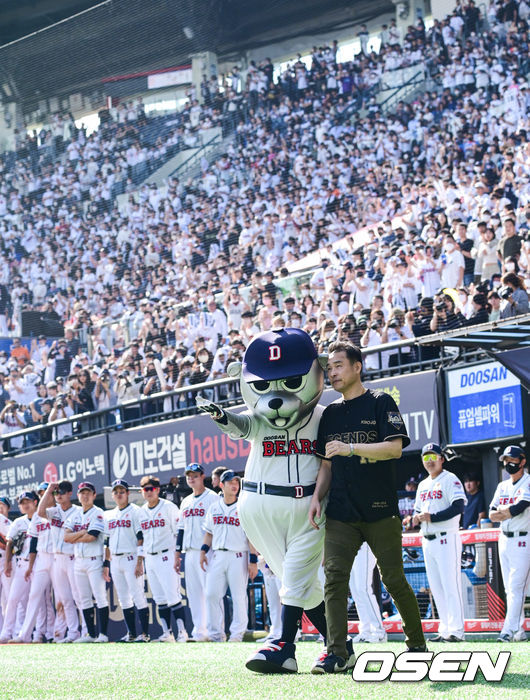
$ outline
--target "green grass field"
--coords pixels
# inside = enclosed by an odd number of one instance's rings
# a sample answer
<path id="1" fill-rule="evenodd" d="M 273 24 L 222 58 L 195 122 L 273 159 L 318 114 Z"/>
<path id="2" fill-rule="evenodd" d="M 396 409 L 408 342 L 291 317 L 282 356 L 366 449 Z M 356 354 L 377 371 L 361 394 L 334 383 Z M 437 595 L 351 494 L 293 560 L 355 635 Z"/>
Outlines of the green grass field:
<path id="1" fill-rule="evenodd" d="M 149 699 L 162 698 L 312 698 L 378 698 L 435 699 L 450 698 L 528 698 L 530 686 L 529 673 L 530 647 L 529 643 L 500 644 L 493 642 L 473 642 L 460 645 L 430 645 L 432 651 L 475 650 L 488 651 L 495 661 L 499 651 L 512 651 L 512 656 L 502 683 L 487 683 L 479 672 L 475 683 L 433 683 L 427 680 L 420 683 L 354 683 L 348 675 L 314 676 L 308 672 L 322 646 L 312 641 L 297 644 L 297 658 L 300 671 L 297 675 L 266 676 L 250 673 L 244 666 L 245 660 L 258 645 L 251 643 L 229 644 L 172 644 L 32 645 L 0 647 L 0 696 L 2 700 L 21 698 L 91 698 Z M 395 642 L 379 645 L 357 645 L 358 652 L 379 649 L 390 650 L 397 654 L 404 650 L 404 643 Z"/>

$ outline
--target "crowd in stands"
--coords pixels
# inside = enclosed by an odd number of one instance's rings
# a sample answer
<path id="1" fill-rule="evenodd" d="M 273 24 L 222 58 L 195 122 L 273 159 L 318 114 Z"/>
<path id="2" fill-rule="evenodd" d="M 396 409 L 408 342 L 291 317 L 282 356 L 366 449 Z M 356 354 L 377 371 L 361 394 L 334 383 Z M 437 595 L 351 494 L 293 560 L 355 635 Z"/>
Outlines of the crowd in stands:
<path id="1" fill-rule="evenodd" d="M 382 28 L 380 51 L 372 51 L 364 27 L 359 34 L 361 51 L 351 62 L 336 64 L 337 43 L 312 48 L 310 68 L 299 58 L 276 78 L 271 60 L 251 64 L 245 74 L 236 67 L 222 81 L 204 78 L 200 104 L 193 94 L 183 111 L 163 121 L 162 136 L 149 145 L 152 124 L 140 100 L 125 103 L 89 137 L 68 118 L 57 116 L 50 132 L 21 139 L 15 157 L 4 155 L 0 164 L 0 335 L 19 334 L 22 311 L 34 308 L 65 324 L 66 338 L 52 342 L 41 336 L 28 349 L 15 338 L 11 349 L 0 354 L 0 423 L 5 432 L 224 376 L 230 361 L 241 358 L 248 343 L 260 331 L 287 326 L 305 327 L 321 350 L 338 337 L 367 347 L 527 313 L 530 284 L 530 188 L 528 6 L 525 0 L 498 0 L 483 17 L 472 0 L 462 0 L 451 16 L 427 29 L 421 19 L 402 38 L 394 22 Z M 194 144 L 198 130 L 229 123 L 236 129 L 232 144 L 197 177 L 186 182 L 172 177 L 165 186 L 135 185 L 134 168 L 141 162 L 162 158 L 168 149 Z M 388 71 L 425 62 L 437 88 L 383 110 L 377 103 L 377 91 Z M 411 346 L 367 355 L 366 369 L 387 368 L 414 357 Z M 289 268 L 314 251 L 319 252 L 310 274 L 294 277 Z M 127 192 L 129 200 L 118 208 L 114 195 Z M 423 360 L 437 351 L 422 347 Z"/>

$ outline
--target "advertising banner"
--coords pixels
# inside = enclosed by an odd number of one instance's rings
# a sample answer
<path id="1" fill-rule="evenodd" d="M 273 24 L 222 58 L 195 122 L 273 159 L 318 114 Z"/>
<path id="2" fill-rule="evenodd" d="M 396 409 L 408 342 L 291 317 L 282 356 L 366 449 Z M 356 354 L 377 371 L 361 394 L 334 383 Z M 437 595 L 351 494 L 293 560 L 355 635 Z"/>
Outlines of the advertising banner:
<path id="1" fill-rule="evenodd" d="M 206 474 L 210 474 L 215 467 L 224 465 L 237 471 L 242 471 L 251 447 L 245 440 L 233 440 L 219 430 L 210 417 L 205 414 L 189 417 L 116 432 L 109 434 L 110 481 L 121 477 L 134 485 L 145 475 L 157 476 L 164 484 L 173 476 L 182 475 L 187 464 L 197 462 L 203 466 Z"/>
<path id="2" fill-rule="evenodd" d="M 45 449 L 21 454 L 14 457 L 4 457 L 0 462 L 0 496 L 7 496 L 13 501 L 22 490 L 33 490 L 43 481 L 58 481 L 64 479 L 71 481 L 75 489 L 77 484 L 83 481 L 90 481 L 95 485 L 98 492 L 102 492 L 103 488 L 108 482 L 107 435 L 99 435 Z"/>
<path id="3" fill-rule="evenodd" d="M 449 440 L 451 444 L 473 443 L 523 436 L 523 419 L 520 380 L 498 361 L 481 364 L 447 371 L 447 395 L 450 436 Z"/>

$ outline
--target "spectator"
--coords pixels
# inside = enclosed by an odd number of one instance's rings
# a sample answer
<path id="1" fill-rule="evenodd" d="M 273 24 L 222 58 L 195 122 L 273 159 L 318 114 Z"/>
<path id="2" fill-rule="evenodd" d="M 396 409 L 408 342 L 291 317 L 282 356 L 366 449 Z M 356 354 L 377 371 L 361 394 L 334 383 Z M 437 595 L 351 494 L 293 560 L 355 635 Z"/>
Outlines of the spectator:
<path id="1" fill-rule="evenodd" d="M 27 347 L 21 344 L 21 339 L 17 337 L 13 338 L 13 343 L 10 350 L 10 356 L 14 358 L 20 366 L 25 365 L 30 359 L 30 355 L 29 351 Z"/>
<path id="2" fill-rule="evenodd" d="M 398 505 L 400 516 L 402 520 L 406 517 L 413 515 L 417 488 L 419 483 L 415 478 L 411 477 L 405 484 L 405 494 L 398 500 Z M 411 516 L 407 522 L 411 524 Z"/>
<path id="3" fill-rule="evenodd" d="M 473 526 L 480 527 L 480 521 L 487 516 L 486 504 L 483 491 L 480 489 L 481 483 L 480 477 L 477 473 L 473 472 L 465 475 L 464 480 L 464 486 L 467 498 L 467 504 L 464 509 L 462 517 L 462 529 L 468 529 Z"/>
<path id="4" fill-rule="evenodd" d="M 511 217 L 506 217 L 503 222 L 503 235 L 498 244 L 498 255 L 500 262 L 504 264 L 504 261 L 508 258 L 513 257 L 518 258 L 520 254 L 522 241 L 521 237 L 517 235 L 516 230 L 515 219 Z"/>
<path id="5" fill-rule="evenodd" d="M 504 275 L 502 278 L 503 287 L 499 293 L 502 300 L 500 312 L 500 318 L 503 319 L 530 312 L 529 307 L 528 295 L 524 287 L 524 283 L 519 276 L 512 272 Z"/>
<path id="6" fill-rule="evenodd" d="M 0 414 L 0 422 L 2 429 L 2 434 L 5 436 L 23 429 L 26 427 L 24 416 L 19 404 L 11 398 L 5 405 Z M 24 436 L 20 436 L 4 442 L 4 452 L 10 452 L 23 446 Z M 8 444 L 6 449 L 7 442 Z"/>

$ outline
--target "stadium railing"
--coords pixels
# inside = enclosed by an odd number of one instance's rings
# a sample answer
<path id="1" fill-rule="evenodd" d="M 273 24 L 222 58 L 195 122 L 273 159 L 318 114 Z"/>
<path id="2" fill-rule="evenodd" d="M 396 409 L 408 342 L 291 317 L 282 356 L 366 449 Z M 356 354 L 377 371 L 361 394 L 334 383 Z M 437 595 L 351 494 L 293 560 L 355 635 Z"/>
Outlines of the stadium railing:
<path id="1" fill-rule="evenodd" d="M 75 440 L 102 433 L 164 420 L 198 414 L 194 397 L 199 393 L 225 407 L 241 403 L 239 380 L 227 377 L 196 384 L 127 401 L 106 409 L 72 415 L 71 417 L 1 435 L 0 439 L 4 444 L 4 454 L 10 456 L 71 440 Z M 381 354 L 393 350 L 397 350 L 401 364 L 389 368 L 366 370 L 363 377 L 370 379 L 410 373 L 422 370 L 437 368 L 444 359 L 453 362 L 471 363 L 485 357 L 484 347 L 473 347 L 457 349 L 443 347 L 443 341 L 458 335 L 496 328 L 502 330 L 503 326 L 530 323 L 530 313 L 526 315 L 492 323 L 478 325 L 385 344 L 362 349 L 363 356 L 377 354 L 381 368 Z M 425 345 L 440 346 L 439 356 L 424 360 L 415 354 L 414 358 L 404 358 L 403 347 L 412 347 L 414 352 Z M 34 443 L 15 448 L 11 442 L 21 436 L 26 443 L 27 437 L 40 433 L 38 440 L 28 440 Z M 58 439 L 57 428 L 71 425 L 71 434 Z M 45 436 L 51 429 L 52 435 Z"/>

